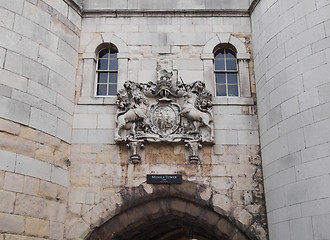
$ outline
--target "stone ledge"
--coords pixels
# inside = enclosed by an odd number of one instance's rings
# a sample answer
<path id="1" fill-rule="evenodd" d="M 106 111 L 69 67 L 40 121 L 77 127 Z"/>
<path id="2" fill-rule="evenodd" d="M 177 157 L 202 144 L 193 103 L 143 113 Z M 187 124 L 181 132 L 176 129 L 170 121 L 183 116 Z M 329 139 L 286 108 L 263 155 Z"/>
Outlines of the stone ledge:
<path id="1" fill-rule="evenodd" d="M 117 97 L 115 96 L 96 97 L 89 97 L 81 96 L 78 100 L 78 105 L 106 105 L 104 104 L 115 105 L 116 103 Z"/>
<path id="2" fill-rule="evenodd" d="M 255 105 L 254 103 L 254 99 L 253 98 L 245 97 L 213 97 L 213 104 L 214 106 L 227 105 Z M 109 96 L 105 97 L 80 97 L 78 101 L 78 105 L 107 105 L 105 104 L 111 105 L 115 105 L 117 97 L 115 96 Z"/>
<path id="3" fill-rule="evenodd" d="M 235 9 L 212 10 L 208 9 L 202 9 L 194 10 L 196 9 L 186 10 L 145 10 L 147 9 L 142 10 L 120 9 L 116 10 L 106 9 L 100 9 L 98 10 L 82 10 L 83 17 L 249 17 L 250 15 L 247 10 Z"/>
<path id="4" fill-rule="evenodd" d="M 213 104 L 214 106 L 227 105 L 256 105 L 254 104 L 254 100 L 253 98 L 241 97 L 214 97 L 213 100 Z"/>

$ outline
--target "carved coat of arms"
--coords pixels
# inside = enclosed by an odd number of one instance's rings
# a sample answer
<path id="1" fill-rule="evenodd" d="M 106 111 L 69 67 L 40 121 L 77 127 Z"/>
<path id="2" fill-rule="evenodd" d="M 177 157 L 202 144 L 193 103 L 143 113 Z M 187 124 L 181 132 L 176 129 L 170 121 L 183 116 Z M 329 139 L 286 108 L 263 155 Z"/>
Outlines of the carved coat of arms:
<path id="1" fill-rule="evenodd" d="M 214 133 L 212 107 L 212 94 L 205 89 L 205 85 L 202 81 L 197 81 L 191 84 L 186 84 L 181 81 L 174 81 L 172 78 L 173 74 L 163 69 L 160 79 L 155 83 L 151 82 L 147 83 L 137 83 L 130 81 L 125 82 L 124 89 L 119 90 L 117 94 L 117 104 L 118 108 L 116 116 L 115 142 L 126 142 L 130 147 L 132 152 L 131 161 L 137 163 L 141 160 L 137 152 L 138 145 L 148 142 L 184 142 L 189 147 L 191 154 L 190 158 L 191 162 L 199 161 L 197 154 L 198 148 L 203 143 L 212 143 L 214 140 Z"/>

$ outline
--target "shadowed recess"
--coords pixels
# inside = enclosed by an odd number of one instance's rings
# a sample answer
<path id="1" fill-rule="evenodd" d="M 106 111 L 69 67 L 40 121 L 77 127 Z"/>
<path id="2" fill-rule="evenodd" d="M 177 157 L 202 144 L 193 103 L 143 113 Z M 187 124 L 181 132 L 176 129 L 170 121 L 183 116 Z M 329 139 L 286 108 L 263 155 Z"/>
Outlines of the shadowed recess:
<path id="1" fill-rule="evenodd" d="M 246 240 L 250 239 L 224 217 L 209 208 L 189 201 L 184 199 L 176 198 L 153 199 L 153 200 L 128 209 L 118 214 L 93 231 L 88 239 L 93 240 L 103 240 L 107 239 L 116 240 L 175 240 L 192 239 L 205 240 L 209 239 L 230 240 Z"/>

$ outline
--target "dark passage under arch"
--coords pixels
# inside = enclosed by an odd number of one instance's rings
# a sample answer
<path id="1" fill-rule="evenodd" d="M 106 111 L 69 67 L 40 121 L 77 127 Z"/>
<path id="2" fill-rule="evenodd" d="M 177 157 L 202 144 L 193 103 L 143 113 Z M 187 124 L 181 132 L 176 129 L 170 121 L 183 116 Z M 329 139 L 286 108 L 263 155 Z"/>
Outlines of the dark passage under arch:
<path id="1" fill-rule="evenodd" d="M 91 233 L 88 239 L 93 240 L 104 240 L 108 239 L 115 240 L 180 240 L 187 239 L 210 240 L 218 239 L 221 240 L 248 240 L 249 238 L 236 227 L 226 218 L 217 213 L 207 206 L 203 206 L 188 200 L 175 197 L 165 197 L 167 198 L 153 199 L 149 201 L 127 209 L 121 212 L 110 219 Z"/>

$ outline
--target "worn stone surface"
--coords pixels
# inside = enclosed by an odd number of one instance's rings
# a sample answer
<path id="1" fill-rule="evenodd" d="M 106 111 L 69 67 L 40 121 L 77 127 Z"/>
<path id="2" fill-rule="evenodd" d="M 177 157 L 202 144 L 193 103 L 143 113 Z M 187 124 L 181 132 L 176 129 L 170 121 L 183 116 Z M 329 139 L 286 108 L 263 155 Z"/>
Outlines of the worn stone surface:
<path id="1" fill-rule="evenodd" d="M 12 233 L 21 234 L 24 232 L 25 224 L 25 220 L 23 216 L 16 215 L 3 213 L 0 213 L 0 231 L 3 232 Z"/>
<path id="2" fill-rule="evenodd" d="M 21 192 L 23 191 L 24 177 L 23 175 L 13 173 L 9 172 L 7 172 L 5 176 L 5 178 L 4 189 L 9 191 L 16 192 Z"/>
<path id="3" fill-rule="evenodd" d="M 2 200 L 0 204 L 0 211 L 6 213 L 12 213 L 14 208 L 15 196 L 16 198 L 15 193 L 11 192 L 3 191 L 1 189 L 0 194 Z"/>
<path id="4" fill-rule="evenodd" d="M 154 224 L 161 229 L 163 215 L 170 222 L 191 224 L 196 220 L 211 229 L 209 239 L 215 239 L 219 236 L 234 239 L 267 239 L 266 232 L 257 118 L 254 101 L 250 96 L 255 96 L 253 65 L 249 62 L 251 47 L 251 26 L 247 11 L 251 0 L 217 1 L 212 0 L 164 1 L 74 1 L 87 10 L 125 9 L 170 10 L 166 13 L 147 12 L 145 16 L 116 17 L 86 16 L 81 23 L 81 14 L 72 1 L 54 0 L 17 0 L 14 4 L 0 0 L 0 38 L 1 108 L 0 114 L 6 119 L 0 120 L 0 148 L 9 154 L 0 154 L 7 159 L 0 164 L 0 192 L 7 200 L 0 205 L 1 217 L 1 232 L 10 232 L 6 239 L 84 239 L 91 231 L 91 227 L 101 226 L 116 215 L 120 216 L 115 228 L 128 236 L 144 222 L 151 240 L 157 232 L 150 227 Z M 115 145 L 114 137 L 116 106 L 113 98 L 94 98 L 95 52 L 103 42 L 112 43 L 118 48 L 119 65 L 118 82 L 120 88 L 127 79 L 141 83 L 155 82 L 158 68 L 174 71 L 174 77 L 188 83 L 198 80 L 205 82 L 207 89 L 215 91 L 213 69 L 214 48 L 221 43 L 230 43 L 236 48 L 239 59 L 241 96 L 237 98 L 216 98 L 214 103 L 215 145 L 204 145 L 199 153 L 201 164 L 186 164 L 189 151 L 183 144 L 147 144 L 141 153 L 142 163 L 138 165 L 128 164 L 129 152 L 125 145 Z M 270 94 L 272 107 L 281 104 L 269 117 L 271 123 L 262 120 L 259 125 L 264 129 L 280 120 L 278 116 L 285 118 L 294 117 L 300 107 L 306 111 L 306 125 L 315 113 L 310 110 L 318 104 L 326 104 L 328 86 L 311 91 L 310 75 L 306 73 L 287 85 L 293 87 L 303 82 L 306 89 L 298 87 L 294 90 L 307 92 L 288 102 L 281 102 L 284 98 L 276 99 L 277 94 L 265 91 L 261 92 L 260 100 Z M 305 129 L 290 133 L 289 138 L 274 143 L 291 154 L 317 142 L 319 137 L 313 134 L 314 128 L 310 126 Z M 151 186 L 146 184 L 145 174 L 182 174 L 184 182 L 179 186 Z M 269 66 L 273 66 L 285 56 L 284 52 L 293 53 L 299 46 L 288 40 L 284 48 L 268 56 Z M 310 167 L 307 163 L 295 175 L 312 185 L 318 181 L 323 187 L 328 182 L 325 177 L 307 180 L 317 176 L 304 170 Z M 299 59 L 304 54 L 315 53 L 320 62 L 324 61 L 326 55 L 318 52 L 324 42 L 296 54 Z M 282 134 L 289 128 L 282 127 L 271 132 L 272 137 Z M 308 133 L 312 136 L 310 142 L 295 141 Z M 300 25 L 312 27 L 317 22 L 309 18 Z M 259 82 L 261 62 L 256 58 L 256 75 Z M 216 10 L 239 10 L 226 12 L 230 17 L 221 14 L 216 17 Z M 129 216 L 126 211 L 129 207 L 136 208 L 135 203 L 141 206 Z M 266 104 L 260 104 L 260 117 L 264 117 Z M 285 180 L 273 185 L 268 181 L 266 186 L 283 186 Z M 308 162 L 313 154 L 305 152 L 304 161 Z M 319 158 L 325 158 L 329 155 L 324 151 L 319 151 Z M 312 41 L 314 34 L 306 34 L 307 42 Z M 319 189 L 309 189 L 313 196 L 318 194 Z M 212 16 L 200 17 L 207 9 Z M 131 215 L 144 220 L 134 222 Z M 267 142 L 262 147 L 273 142 L 263 135 Z M 307 214 L 309 206 L 301 206 Z M 295 75 L 294 70 L 290 68 L 289 75 Z M 328 76 L 324 68 L 321 76 Z M 281 168 L 277 164 L 271 171 Z M 204 226 L 196 224 L 199 231 Z M 326 120 L 319 125 L 327 126 Z M 300 12 L 296 8 L 294 16 Z M 318 26 L 315 33 L 322 30 Z M 317 229 L 319 235 L 322 226 Z M 318 160 L 323 164 L 327 161 Z"/>
<path id="5" fill-rule="evenodd" d="M 32 236 L 43 237 L 48 238 L 49 236 L 50 230 L 50 226 L 49 221 L 35 218 L 28 217 L 26 218 L 25 227 L 25 233 L 28 235 Z"/>

